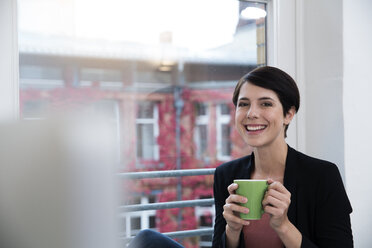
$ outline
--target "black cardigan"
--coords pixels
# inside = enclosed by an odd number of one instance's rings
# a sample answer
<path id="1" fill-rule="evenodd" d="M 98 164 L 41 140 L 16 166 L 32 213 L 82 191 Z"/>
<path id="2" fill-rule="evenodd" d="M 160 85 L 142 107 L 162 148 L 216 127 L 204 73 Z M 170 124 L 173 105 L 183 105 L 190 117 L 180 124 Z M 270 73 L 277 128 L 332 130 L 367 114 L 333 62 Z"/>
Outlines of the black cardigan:
<path id="1" fill-rule="evenodd" d="M 302 240 L 301 247 L 338 247 L 353 247 L 353 239 L 350 221 L 350 215 L 352 208 L 344 188 L 342 180 L 336 164 L 310 157 L 295 150 L 288 146 L 284 177 L 284 185 L 291 194 L 291 203 L 288 210 L 288 218 L 302 234 Z M 228 195 L 227 187 L 232 183 L 234 179 L 249 179 L 251 170 L 254 165 L 254 154 L 222 164 L 217 168 L 214 175 L 214 193 L 216 214 L 213 239 L 213 247 L 226 247 L 226 240 L 225 232 L 226 222 L 223 216 L 223 206 Z M 244 247 L 244 239 L 241 232 L 240 238 L 239 247 Z"/>

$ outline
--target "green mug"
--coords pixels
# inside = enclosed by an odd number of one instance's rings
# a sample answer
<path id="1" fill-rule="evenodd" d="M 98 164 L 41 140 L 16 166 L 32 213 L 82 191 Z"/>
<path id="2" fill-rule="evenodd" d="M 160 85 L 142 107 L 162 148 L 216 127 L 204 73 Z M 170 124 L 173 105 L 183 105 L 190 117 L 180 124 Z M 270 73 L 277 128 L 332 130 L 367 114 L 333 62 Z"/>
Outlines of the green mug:
<path id="1" fill-rule="evenodd" d="M 267 180 L 242 179 L 237 179 L 233 182 L 239 185 L 236 190 L 236 194 L 246 197 L 249 200 L 245 203 L 241 203 L 240 205 L 248 208 L 250 213 L 240 213 L 240 218 L 248 220 L 256 220 L 261 219 L 262 215 L 264 212 L 262 206 L 262 201 L 268 186 Z"/>

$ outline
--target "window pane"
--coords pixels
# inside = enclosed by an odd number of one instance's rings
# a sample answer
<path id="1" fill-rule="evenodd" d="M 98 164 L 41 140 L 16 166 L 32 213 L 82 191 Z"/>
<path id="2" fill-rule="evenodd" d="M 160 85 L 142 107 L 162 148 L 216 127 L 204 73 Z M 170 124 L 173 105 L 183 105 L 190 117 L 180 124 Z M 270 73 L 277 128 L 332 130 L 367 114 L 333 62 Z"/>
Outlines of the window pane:
<path id="1" fill-rule="evenodd" d="M 245 74 L 257 67 L 266 64 L 266 17 L 245 16 L 246 8 L 251 7 L 266 10 L 266 4 L 249 1 L 227 0 L 160 0 L 156 1 L 78 0 L 18 0 L 19 29 L 20 101 L 20 112 L 22 119 L 47 118 L 48 113 L 75 111 L 98 113 L 111 122 L 110 131 L 116 137 L 115 146 L 119 155 L 118 171 L 191 169 L 218 166 L 219 157 L 230 158 L 243 156 L 246 149 L 229 120 L 230 112 L 227 104 L 217 105 L 230 102 L 237 81 Z M 158 199 L 170 199 L 169 192 L 176 192 L 181 195 L 191 191 L 195 200 L 201 196 L 189 186 L 195 185 L 192 177 L 184 177 L 182 181 L 162 180 L 160 185 L 156 185 L 159 181 L 150 179 L 133 190 L 146 196 L 156 194 Z M 156 222 L 158 230 L 165 230 L 169 227 L 183 228 L 178 223 L 197 223 L 192 214 L 185 215 L 180 222 L 176 213 L 171 211 L 168 222 L 148 218 L 151 228 Z M 212 195 L 212 187 L 207 180 L 196 178 L 197 182 L 206 194 Z M 137 220 L 133 220 L 132 228 L 138 228 Z M 128 218 L 127 230 L 132 226 Z"/>
<path id="2" fill-rule="evenodd" d="M 195 143 L 196 141 L 197 147 L 197 151 L 196 149 L 197 156 L 199 159 L 203 159 L 203 156 L 206 155 L 207 145 L 207 136 L 208 138 L 207 130 L 207 126 L 205 125 L 198 125 L 197 128 L 197 133 Z"/>
<path id="3" fill-rule="evenodd" d="M 40 100 L 31 100 L 29 101 L 25 101 L 25 103 L 23 106 L 23 117 L 24 119 L 37 118 L 42 118 L 46 117 L 48 109 L 48 104 L 46 101 Z"/>
<path id="4" fill-rule="evenodd" d="M 63 79 L 62 71 L 61 68 L 56 67 L 44 66 L 27 65 L 25 66 L 20 67 L 20 77 L 23 78 L 48 79 Z"/>
<path id="5" fill-rule="evenodd" d="M 137 127 L 137 154 L 138 158 L 147 159 L 154 159 L 154 129 L 152 124 L 138 124 Z"/>
<path id="6" fill-rule="evenodd" d="M 156 220 L 155 216 L 150 216 L 149 219 L 149 227 L 152 228 L 156 228 Z"/>
<path id="7" fill-rule="evenodd" d="M 132 217 L 131 220 L 131 230 L 140 230 L 141 228 L 141 221 L 140 217 Z"/>
<path id="8" fill-rule="evenodd" d="M 226 104 L 220 104 L 220 109 L 221 113 L 219 114 L 224 115 L 230 115 L 230 110 L 228 105 Z"/>
<path id="9" fill-rule="evenodd" d="M 122 80 L 121 70 L 106 69 L 96 68 L 82 68 L 81 71 L 81 80 L 100 81 L 114 81 L 121 82 Z"/>
<path id="10" fill-rule="evenodd" d="M 198 103 L 196 104 L 195 105 L 197 116 L 202 116 L 207 115 L 207 106 L 206 104 Z"/>
<path id="11" fill-rule="evenodd" d="M 147 118 L 151 119 L 154 118 L 154 103 L 150 102 L 141 102 L 139 103 L 138 104 L 138 109 L 137 118 Z"/>
<path id="12" fill-rule="evenodd" d="M 230 129 L 230 125 L 224 124 L 222 126 L 222 146 L 221 144 L 222 152 L 221 150 L 222 154 L 220 155 L 225 156 L 230 156 L 231 152 L 231 146 Z"/>

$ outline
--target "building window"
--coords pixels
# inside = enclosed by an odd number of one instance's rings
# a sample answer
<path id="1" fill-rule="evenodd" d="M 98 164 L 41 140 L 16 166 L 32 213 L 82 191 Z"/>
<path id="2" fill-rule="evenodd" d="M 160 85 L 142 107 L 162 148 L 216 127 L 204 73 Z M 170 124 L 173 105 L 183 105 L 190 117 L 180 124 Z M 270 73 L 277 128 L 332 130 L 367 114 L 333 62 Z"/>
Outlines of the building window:
<path id="1" fill-rule="evenodd" d="M 97 116 L 97 115 L 105 120 L 109 126 L 109 133 L 111 138 L 114 143 L 113 146 L 115 149 L 115 154 L 117 161 L 121 161 L 120 147 L 121 141 L 120 119 L 120 115 L 119 104 L 116 100 L 106 99 L 104 100 L 100 100 L 93 103 L 90 107 L 91 114 Z"/>
<path id="2" fill-rule="evenodd" d="M 45 100 L 40 99 L 36 99 L 34 100 L 24 101 L 24 102 L 21 109 L 21 115 L 24 120 L 35 120 L 44 119 L 47 117 L 49 105 L 49 102 Z"/>
<path id="3" fill-rule="evenodd" d="M 48 90 L 49 89 L 60 88 L 65 86 L 63 75 L 63 69 L 59 67 L 48 66 L 46 65 L 41 66 L 37 65 L 21 65 L 19 69 L 20 85 L 20 89 L 27 89 L 31 88 Z"/>
<path id="4" fill-rule="evenodd" d="M 126 237 L 135 236 L 140 230 L 149 229 L 156 229 L 156 225 L 155 220 L 156 210 L 145 210 L 147 211 L 143 211 L 129 212 L 125 214 L 125 226 L 123 227 L 125 234 Z M 156 199 L 155 195 L 149 195 L 151 196 L 146 196 L 138 197 L 131 202 L 131 204 L 145 204 L 154 203 Z"/>
<path id="5" fill-rule="evenodd" d="M 136 132 L 137 136 L 137 159 L 142 160 L 159 160 L 159 151 L 157 142 L 157 138 L 159 133 L 158 122 L 158 110 L 157 106 L 155 102 L 146 101 L 144 102 L 139 102 L 137 106 Z"/>
<path id="6" fill-rule="evenodd" d="M 113 69 L 103 68 L 82 68 L 80 74 L 80 86 L 83 87 L 92 86 L 94 82 L 95 83 L 99 83 L 99 85 L 101 89 L 110 90 L 121 90 L 123 86 L 122 81 L 122 76 L 123 78 L 121 71 Z"/>
<path id="7" fill-rule="evenodd" d="M 208 106 L 204 103 L 197 103 L 195 106 L 196 116 L 195 125 L 194 136 L 194 140 L 196 147 L 196 158 L 206 160 L 207 156 L 208 134 Z"/>
<path id="8" fill-rule="evenodd" d="M 230 125 L 230 118 L 231 120 L 229 106 L 226 104 L 218 104 L 216 110 L 216 120 L 217 142 L 217 158 L 222 161 L 231 159 L 230 158 L 231 150 L 231 145 L 230 134 L 231 130 Z"/>
<path id="9" fill-rule="evenodd" d="M 198 228 L 210 228 L 214 226 L 215 207 L 212 205 L 209 206 L 196 206 L 195 209 L 195 215 L 198 221 Z M 199 245 L 201 248 L 206 247 L 211 247 L 212 245 L 212 235 L 208 235 L 210 236 L 201 236 L 200 238 Z M 212 196 L 210 195 L 206 195 L 204 196 L 200 196 L 200 199 L 205 199 L 212 198 Z"/>

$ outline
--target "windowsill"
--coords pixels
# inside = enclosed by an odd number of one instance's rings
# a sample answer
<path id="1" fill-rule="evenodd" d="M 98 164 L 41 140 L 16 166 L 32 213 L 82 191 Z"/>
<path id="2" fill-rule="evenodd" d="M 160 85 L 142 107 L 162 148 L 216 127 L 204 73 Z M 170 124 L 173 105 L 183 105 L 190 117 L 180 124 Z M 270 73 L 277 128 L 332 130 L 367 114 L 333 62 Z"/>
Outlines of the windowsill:
<path id="1" fill-rule="evenodd" d="M 164 168 L 164 163 L 161 162 L 157 160 L 137 160 L 136 164 L 136 168 L 139 169 L 160 169 Z"/>

